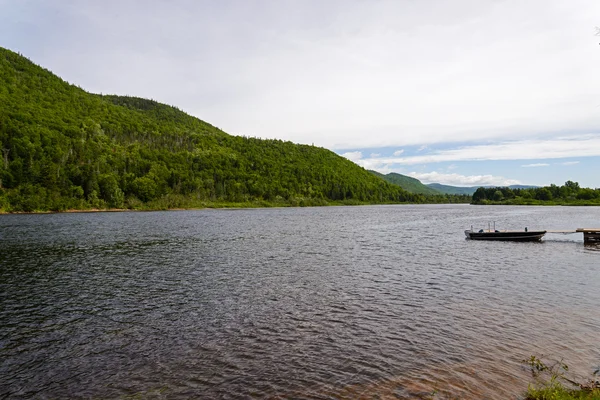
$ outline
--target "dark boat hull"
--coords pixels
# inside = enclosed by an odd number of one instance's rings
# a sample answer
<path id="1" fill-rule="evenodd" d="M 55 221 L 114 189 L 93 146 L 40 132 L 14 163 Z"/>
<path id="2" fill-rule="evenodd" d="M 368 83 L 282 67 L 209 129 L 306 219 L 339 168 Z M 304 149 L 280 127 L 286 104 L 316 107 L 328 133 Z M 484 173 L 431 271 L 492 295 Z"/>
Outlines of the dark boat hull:
<path id="1" fill-rule="evenodd" d="M 464 232 L 468 239 L 475 240 L 511 241 L 527 242 L 534 241 L 540 241 L 544 235 L 545 235 L 546 231 L 513 231 L 491 232 L 490 231 L 478 232 L 468 230 Z"/>

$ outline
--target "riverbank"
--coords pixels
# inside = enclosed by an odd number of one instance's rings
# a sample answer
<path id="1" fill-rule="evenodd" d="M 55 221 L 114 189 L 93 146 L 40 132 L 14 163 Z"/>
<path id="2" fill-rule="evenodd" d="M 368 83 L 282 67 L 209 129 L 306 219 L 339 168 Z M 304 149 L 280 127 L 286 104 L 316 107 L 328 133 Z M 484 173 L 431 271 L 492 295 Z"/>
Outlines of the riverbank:
<path id="1" fill-rule="evenodd" d="M 143 207 L 131 208 L 100 208 L 78 209 L 52 210 L 13 211 L 0 210 L 0 215 L 17 214 L 44 214 L 67 213 L 99 213 L 112 212 L 116 213 L 121 212 L 141 212 L 164 211 L 178 211 L 191 210 L 214 209 L 239 209 L 262 208 L 293 207 L 312 207 L 343 206 L 373 205 L 382 204 L 413 204 L 411 203 L 370 203 L 346 201 L 342 201 L 328 202 L 324 204 L 297 205 L 285 203 L 264 202 L 243 203 L 227 203 L 209 202 L 199 205 L 184 207 L 167 207 L 147 205 Z"/>
<path id="2" fill-rule="evenodd" d="M 196 200 L 180 196 L 165 196 L 163 198 L 145 203 L 135 200 L 126 202 L 126 207 L 122 208 L 108 208 L 98 207 L 63 209 L 53 209 L 47 210 L 43 209 L 23 210 L 0 209 L 0 214 L 33 214 L 56 213 L 78 213 L 101 212 L 149 211 L 168 211 L 187 210 L 210 209 L 235 209 L 258 208 L 295 207 L 349 206 L 396 204 L 456 204 L 449 202 L 424 202 L 420 203 L 398 202 L 365 202 L 352 199 L 344 200 L 329 200 L 314 198 L 302 198 L 278 199 L 273 201 L 261 200 L 257 200 L 242 202 L 209 201 L 201 200 Z"/>
<path id="3" fill-rule="evenodd" d="M 553 384 L 549 384 L 545 387 L 539 388 L 530 388 L 527 392 L 526 400 L 600 400 L 600 389 L 587 390 L 569 389 L 559 385 Z"/>
<path id="4" fill-rule="evenodd" d="M 536 378 L 536 383 L 530 384 L 526 393 L 525 400 L 600 400 L 600 382 L 597 378 L 600 371 L 600 367 L 595 370 L 590 378 L 586 381 L 582 381 L 573 376 L 570 376 L 568 365 L 564 363 L 562 359 L 558 360 L 545 360 L 543 355 L 539 357 L 532 355 L 529 359 L 523 360 L 523 363 L 529 366 L 533 377 Z"/>

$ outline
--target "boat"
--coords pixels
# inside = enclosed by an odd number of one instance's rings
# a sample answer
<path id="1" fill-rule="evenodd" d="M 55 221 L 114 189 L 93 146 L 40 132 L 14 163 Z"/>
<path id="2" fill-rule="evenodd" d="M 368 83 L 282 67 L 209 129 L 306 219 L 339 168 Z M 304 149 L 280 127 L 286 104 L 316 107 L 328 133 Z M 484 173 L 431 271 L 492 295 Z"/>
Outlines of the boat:
<path id="1" fill-rule="evenodd" d="M 465 230 L 466 239 L 477 240 L 513 241 L 519 241 L 523 242 L 536 241 L 540 241 L 547 231 L 543 230 L 539 231 L 529 231 L 526 227 L 524 231 L 511 231 L 507 230 L 503 231 L 495 230 L 483 230 L 475 231 L 471 228 L 470 230 Z"/>

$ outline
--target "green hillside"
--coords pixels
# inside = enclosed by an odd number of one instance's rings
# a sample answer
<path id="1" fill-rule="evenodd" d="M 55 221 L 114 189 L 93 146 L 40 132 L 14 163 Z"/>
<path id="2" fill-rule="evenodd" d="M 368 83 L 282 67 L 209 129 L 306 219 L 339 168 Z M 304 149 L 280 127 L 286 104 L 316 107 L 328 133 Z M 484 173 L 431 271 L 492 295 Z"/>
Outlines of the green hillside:
<path id="1" fill-rule="evenodd" d="M 393 184 L 400 186 L 405 190 L 412 193 L 430 195 L 439 195 L 443 193 L 425 185 L 421 183 L 418 179 L 396 173 L 389 173 L 385 175 L 374 171 L 370 170 L 370 172 L 379 177 Z"/>
<path id="2" fill-rule="evenodd" d="M 70 84 L 12 51 L 0 48 L 0 148 L 2 155 L 0 162 L 0 211 L 56 210 L 100 208 L 153 208 L 198 207 L 239 204 L 276 205 L 310 205 L 334 202 L 364 203 L 419 202 L 424 200 L 422 196 L 412 194 L 375 176 L 362 168 L 326 149 L 276 140 L 263 140 L 229 135 L 215 127 L 175 108 L 149 100 L 132 97 L 95 95 Z"/>
<path id="3" fill-rule="evenodd" d="M 471 195 L 477 190 L 478 186 L 474 187 L 458 187 L 440 184 L 438 183 L 433 183 L 431 184 L 427 184 L 426 186 L 442 193 L 450 194 L 463 195 Z"/>

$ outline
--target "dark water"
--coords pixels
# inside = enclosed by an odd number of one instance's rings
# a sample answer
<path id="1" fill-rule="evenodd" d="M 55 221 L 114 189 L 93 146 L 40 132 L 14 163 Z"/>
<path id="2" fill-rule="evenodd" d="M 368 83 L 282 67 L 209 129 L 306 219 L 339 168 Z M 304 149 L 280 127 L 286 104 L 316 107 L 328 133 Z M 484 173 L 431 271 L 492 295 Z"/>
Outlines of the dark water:
<path id="1" fill-rule="evenodd" d="M 437 398 L 498 399 L 519 398 L 531 377 L 519 361 L 537 353 L 564 359 L 576 376 L 584 376 L 600 363 L 600 250 L 585 246 L 581 235 L 548 235 L 542 244 L 465 241 L 463 230 L 495 220 L 499 229 L 574 229 L 578 227 L 600 227 L 600 208 L 447 206 L 394 206 L 39 215 L 0 215 L 0 398 L 123 398 L 133 395 L 143 398 L 304 398 L 314 399 L 417 398 L 437 389 Z"/>

